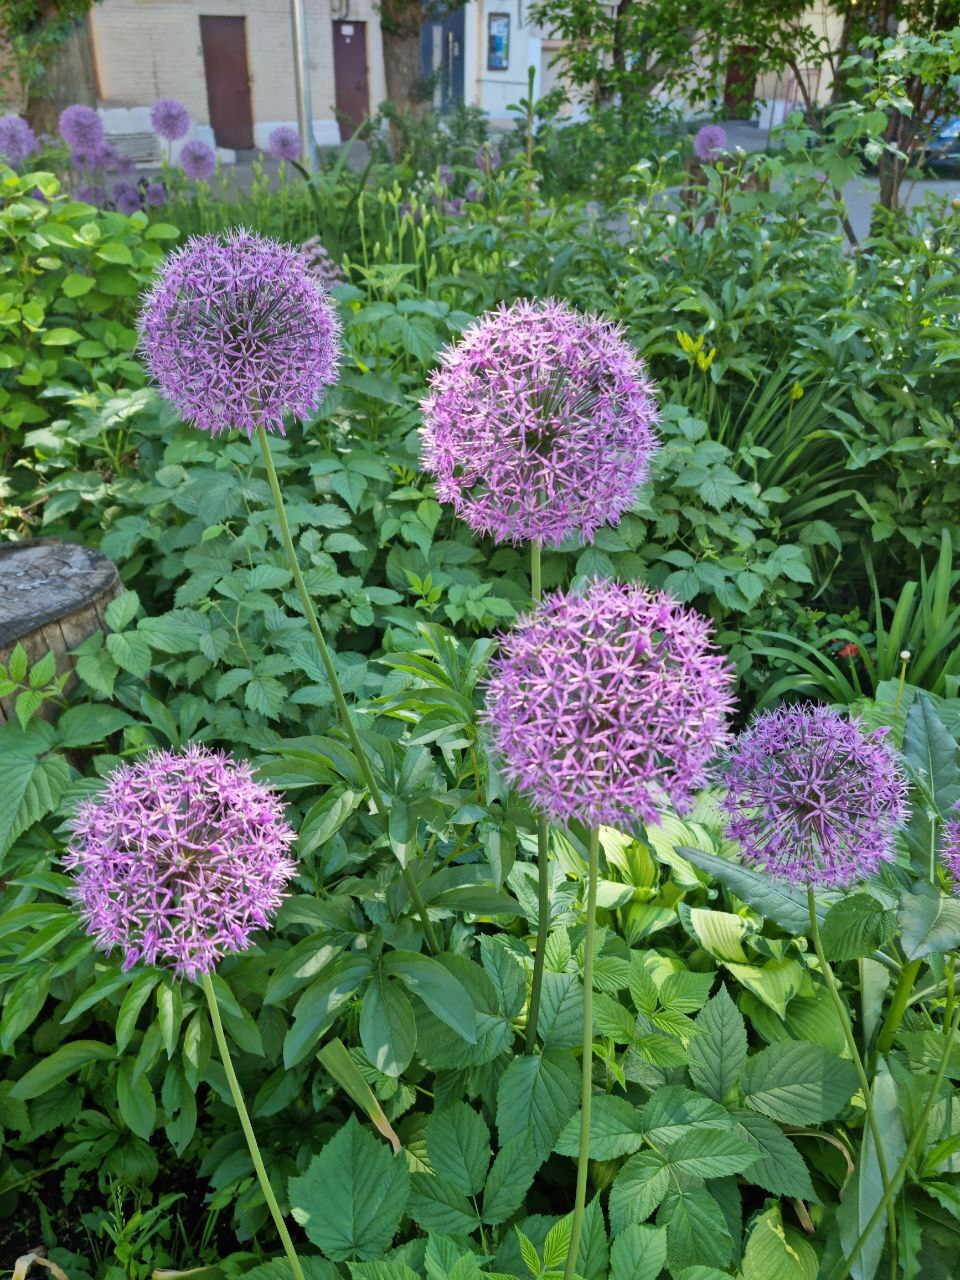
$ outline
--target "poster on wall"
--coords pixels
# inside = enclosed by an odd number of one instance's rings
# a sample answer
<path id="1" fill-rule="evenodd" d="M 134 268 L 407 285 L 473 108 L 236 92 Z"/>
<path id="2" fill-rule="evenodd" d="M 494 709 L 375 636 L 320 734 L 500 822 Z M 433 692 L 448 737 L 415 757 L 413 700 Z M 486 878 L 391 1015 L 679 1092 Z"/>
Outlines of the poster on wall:
<path id="1" fill-rule="evenodd" d="M 490 13 L 488 17 L 488 51 L 487 66 L 488 70 L 500 71 L 508 69 L 509 53 L 510 15 L 505 13 Z"/>

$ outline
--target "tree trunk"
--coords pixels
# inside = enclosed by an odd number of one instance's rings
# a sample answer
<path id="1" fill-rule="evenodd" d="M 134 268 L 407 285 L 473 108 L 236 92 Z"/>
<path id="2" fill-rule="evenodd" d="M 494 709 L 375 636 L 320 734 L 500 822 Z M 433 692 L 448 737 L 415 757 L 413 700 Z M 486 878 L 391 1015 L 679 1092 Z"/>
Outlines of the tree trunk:
<path id="1" fill-rule="evenodd" d="M 55 45 L 39 81 L 26 86 L 27 95 L 26 116 L 36 133 L 56 133 L 59 115 L 66 106 L 76 103 L 94 106 L 96 101 L 94 64 L 86 17 L 78 18 L 75 26 Z M 41 7 L 40 21 L 31 42 L 42 42 L 42 28 L 55 22 L 57 17 L 57 5 L 46 0 Z"/>
<path id="2" fill-rule="evenodd" d="M 401 112 L 414 112 L 421 108 L 424 100 L 424 81 L 421 54 L 420 25 L 405 21 L 401 24 L 382 25 L 382 33 L 386 89 L 388 100 Z"/>
<path id="3" fill-rule="evenodd" d="M 122 590 L 115 565 L 102 554 L 87 548 L 45 538 L 0 545 L 0 663 L 6 665 L 17 642 L 22 644 L 31 665 L 52 650 L 57 656 L 57 673 L 72 672 L 74 664 L 68 653 L 95 631 L 105 629 L 103 609 Z M 0 722 L 13 717 L 16 694 L 0 702 Z"/>

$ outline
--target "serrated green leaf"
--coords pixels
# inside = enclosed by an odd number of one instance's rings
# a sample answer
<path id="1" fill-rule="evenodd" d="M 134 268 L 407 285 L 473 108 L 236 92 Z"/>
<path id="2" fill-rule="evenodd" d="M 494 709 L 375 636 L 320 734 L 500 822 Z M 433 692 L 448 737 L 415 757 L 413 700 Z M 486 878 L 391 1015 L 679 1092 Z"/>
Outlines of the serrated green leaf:
<path id="1" fill-rule="evenodd" d="M 520 1208 L 538 1166 L 534 1147 L 525 1134 L 520 1134 L 505 1143 L 495 1157 L 484 1187 L 482 1214 L 483 1219 L 487 1224 L 497 1225 L 503 1222 Z"/>
<path id="2" fill-rule="evenodd" d="M 463 1194 L 476 1196 L 483 1187 L 491 1156 L 488 1127 L 476 1110 L 462 1102 L 454 1102 L 433 1114 L 427 1124 L 426 1137 L 427 1156 L 436 1174 Z"/>
<path id="3" fill-rule="evenodd" d="M 589 1158 L 597 1160 L 611 1160 L 640 1150 L 643 1144 L 642 1127 L 640 1113 L 635 1106 L 624 1098 L 601 1094 L 592 1099 L 589 1144 Z M 580 1148 L 581 1113 L 579 1108 L 565 1126 L 558 1139 L 554 1149 L 558 1154 L 576 1157 Z"/>
<path id="4" fill-rule="evenodd" d="M 748 1180 L 775 1195 L 801 1199 L 810 1202 L 818 1202 L 805 1162 L 793 1143 L 772 1120 L 765 1116 L 746 1110 L 738 1110 L 733 1113 L 751 1141 L 756 1144 L 759 1154 L 749 1168 Z"/>
<path id="5" fill-rule="evenodd" d="M 562 1129 L 576 1110 L 580 1094 L 580 1074 L 572 1057 L 563 1051 L 546 1049 L 542 1054 L 515 1057 L 505 1070 L 499 1084 L 497 1099 L 497 1126 L 501 1145 L 518 1134 L 529 1133 L 538 1163 L 542 1162 L 551 1151 Z"/>
<path id="6" fill-rule="evenodd" d="M 466 1196 L 439 1177 L 430 1174 L 413 1173 L 411 1183 L 408 1211 L 423 1230 L 458 1235 L 466 1235 L 477 1229 L 479 1222 L 476 1212 Z"/>
<path id="7" fill-rule="evenodd" d="M 700 1034 L 692 1038 L 688 1046 L 690 1078 L 698 1089 L 716 1102 L 722 1102 L 735 1093 L 747 1056 L 747 1038 L 744 1020 L 725 987 L 721 986 L 716 994 L 700 1012 L 695 1021 Z"/>
<path id="8" fill-rule="evenodd" d="M 666 1231 L 662 1228 L 631 1223 L 614 1240 L 610 1255 L 611 1265 L 610 1280 L 657 1280 L 666 1262 Z"/>
<path id="9" fill-rule="evenodd" d="M 802 1042 L 784 1041 L 770 1046 L 749 1058 L 743 1077 L 742 1088 L 744 1099 L 750 1107 L 781 1123 L 805 1126 L 831 1119 L 838 1114 L 849 1101 L 857 1087 L 857 1075 L 852 1063 L 816 1045 Z"/>
<path id="10" fill-rule="evenodd" d="M 674 1188 L 669 1191 L 657 1214 L 657 1226 L 665 1227 L 667 1236 L 667 1258 L 670 1269 L 677 1272 L 694 1264 L 723 1267 L 730 1261 L 733 1250 L 733 1241 L 719 1205 L 706 1189 L 694 1187 L 685 1189 Z"/>
<path id="11" fill-rule="evenodd" d="M 371 1062 L 386 1075 L 394 1077 L 401 1075 L 411 1061 L 416 1046 L 417 1030 L 413 1009 L 399 983 L 386 980 L 378 974 L 367 988 L 361 1004 L 359 1028 L 362 1046 Z"/>
<path id="12" fill-rule="evenodd" d="M 645 1151 L 629 1158 L 618 1173 L 611 1187 L 609 1201 L 610 1230 L 616 1238 L 630 1223 L 642 1223 L 657 1207 L 667 1193 L 670 1183 L 669 1173 L 661 1157 L 653 1151 Z"/>
<path id="13" fill-rule="evenodd" d="M 896 929 L 896 918 L 893 912 L 885 910 L 880 902 L 867 893 L 858 893 L 847 896 L 832 906 L 827 913 L 821 930 L 822 944 L 828 959 L 836 961 L 852 960 L 870 956 L 873 951 L 887 943 L 893 936 Z"/>

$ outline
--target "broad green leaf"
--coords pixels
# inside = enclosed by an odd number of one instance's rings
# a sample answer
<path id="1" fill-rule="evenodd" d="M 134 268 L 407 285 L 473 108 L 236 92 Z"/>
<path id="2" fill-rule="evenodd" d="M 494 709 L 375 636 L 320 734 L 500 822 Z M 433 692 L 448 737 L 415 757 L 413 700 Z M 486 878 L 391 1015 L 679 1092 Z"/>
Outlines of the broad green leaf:
<path id="1" fill-rule="evenodd" d="M 130 1130 L 145 1140 L 149 1138 L 153 1131 L 156 1119 L 156 1101 L 146 1073 L 135 1075 L 132 1059 L 125 1059 L 121 1064 L 117 1077 L 117 1100 L 122 1120 Z"/>
<path id="2" fill-rule="evenodd" d="M 117 1052 L 123 1053 L 134 1033 L 139 1014 L 159 980 L 159 975 L 148 970 L 137 975 L 132 984 L 125 994 L 116 1019 Z"/>
<path id="3" fill-rule="evenodd" d="M 728 1176 L 742 1172 L 748 1173 L 756 1157 L 755 1149 L 748 1139 L 739 1135 L 736 1131 L 716 1128 L 692 1128 L 681 1135 L 671 1147 L 665 1158 L 671 1169 L 690 1176 L 708 1179 Z"/>
<path id="4" fill-rule="evenodd" d="M 611 1232 L 615 1237 L 631 1223 L 641 1223 L 656 1209 L 667 1193 L 670 1183 L 669 1173 L 661 1157 L 653 1151 L 645 1151 L 629 1158 L 621 1168 L 611 1187 L 609 1199 L 609 1212 Z"/>
<path id="5" fill-rule="evenodd" d="M 667 1258 L 670 1269 L 675 1272 L 694 1265 L 703 1265 L 723 1267 L 729 1262 L 733 1251 L 733 1241 L 723 1214 L 716 1200 L 703 1188 L 681 1188 L 674 1187 L 668 1193 L 657 1213 L 657 1226 L 667 1228 Z"/>
<path id="6" fill-rule="evenodd" d="M 30 1100 L 39 1097 L 77 1071 L 95 1061 L 109 1061 L 115 1059 L 116 1051 L 114 1047 L 98 1041 L 78 1040 L 66 1043 L 35 1065 L 16 1081 L 11 1090 L 11 1097 L 23 1100 Z"/>
<path id="7" fill-rule="evenodd" d="M 499 1084 L 497 1099 L 497 1127 L 501 1146 L 513 1137 L 528 1131 L 538 1163 L 542 1162 L 551 1151 L 561 1131 L 577 1108 L 580 1094 L 580 1074 L 576 1063 L 569 1054 L 558 1050 L 546 1050 L 541 1054 L 516 1057 L 505 1070 Z"/>
<path id="8" fill-rule="evenodd" d="M 417 1273 L 404 1263 L 390 1261 L 375 1261 L 373 1262 L 348 1263 L 351 1280 L 419 1280 Z"/>
<path id="9" fill-rule="evenodd" d="M 597 1160 L 611 1160 L 640 1150 L 643 1144 L 641 1117 L 637 1108 L 624 1098 L 599 1093 L 592 1098 L 589 1146 L 589 1158 Z M 578 1109 L 565 1126 L 554 1149 L 558 1154 L 575 1157 L 579 1153 L 580 1139 L 581 1111 Z"/>
<path id="10" fill-rule="evenodd" d="M 92 1007 L 99 1001 L 122 989 L 130 986 L 135 979 L 132 973 L 114 969 L 102 975 L 75 1000 L 59 1020 L 63 1024 L 69 1023 Z"/>
<path id="11" fill-rule="evenodd" d="M 463 1102 L 454 1102 L 435 1112 L 427 1123 L 426 1138 L 427 1157 L 436 1174 L 465 1195 L 477 1195 L 483 1187 L 490 1159 L 489 1132 L 483 1119 L 474 1108 Z"/>
<path id="12" fill-rule="evenodd" d="M 940 719 L 932 699 L 925 692 L 919 692 L 908 710 L 904 729 L 903 754 L 922 793 L 922 801 L 913 805 L 906 835 L 915 867 L 924 877 L 928 874 L 931 833 L 931 811 L 938 813 L 941 820 L 946 818 L 960 799 L 960 762 L 956 740 Z"/>
<path id="13" fill-rule="evenodd" d="M 687 1049 L 689 1059 L 688 1068 L 692 1082 L 703 1093 L 716 1102 L 722 1102 L 735 1093 L 747 1056 L 747 1040 L 744 1020 L 725 987 L 721 986 L 716 994 L 699 1013 L 695 1021 L 700 1034 L 692 1038 Z"/>
<path id="14" fill-rule="evenodd" d="M 819 1269 L 819 1258 L 814 1247 L 797 1232 L 785 1230 L 779 1206 L 773 1206 L 755 1218 L 746 1245 L 740 1270 L 741 1280 L 817 1280 Z"/>
<path id="15" fill-rule="evenodd" d="M 901 932 L 901 945 L 908 960 L 920 959 L 929 955 L 948 952 L 960 946 L 960 901 L 939 892 L 926 882 L 917 881 L 912 891 L 905 891 L 901 897 L 898 910 L 898 921 Z"/>
<path id="16" fill-rule="evenodd" d="M 545 1047 L 557 1049 L 571 1048 L 582 1042 L 583 1009 L 583 989 L 579 978 L 573 973 L 559 973 L 549 971 L 544 972 L 538 1021 L 538 1034 Z"/>
<path id="17" fill-rule="evenodd" d="M 70 780 L 70 769 L 65 759 L 57 755 L 38 758 L 38 753 L 25 747 L 21 750 L 3 750 L 3 785 L 0 789 L 0 855 L 4 854 L 19 836 L 56 807 Z"/>
<path id="18" fill-rule="evenodd" d="M 666 1231 L 662 1228 L 632 1223 L 614 1239 L 610 1254 L 611 1264 L 610 1280 L 657 1280 L 666 1262 Z"/>
<path id="19" fill-rule="evenodd" d="M 525 1134 L 520 1134 L 503 1144 L 494 1160 L 484 1186 L 482 1212 L 483 1221 L 495 1225 L 503 1222 L 520 1208 L 538 1166 L 538 1162 L 533 1145 Z"/>
<path id="20" fill-rule="evenodd" d="M 361 1004 L 359 1027 L 361 1042 L 367 1056 L 377 1069 L 386 1075 L 394 1077 L 400 1076 L 410 1063 L 416 1046 L 417 1030 L 412 1006 L 399 983 L 387 980 L 379 973 L 368 986 Z"/>
<path id="21" fill-rule="evenodd" d="M 435 959 L 412 952 L 396 950 L 387 954 L 382 961 L 382 973 L 397 977 L 411 993 L 420 998 L 433 1014 L 448 1025 L 469 1044 L 475 1044 L 477 1039 L 477 1024 L 475 1007 L 469 993 L 460 981 Z"/>
<path id="22" fill-rule="evenodd" d="M 743 942 L 753 931 L 746 919 L 737 915 L 715 910 L 685 907 L 680 913 L 681 920 L 694 938 L 709 954 L 722 961 L 746 962 L 749 958 L 743 948 Z"/>
<path id="23" fill-rule="evenodd" d="M 853 1175 L 845 1182 L 837 1215 L 841 1241 L 845 1250 L 850 1251 L 866 1226 L 882 1197 L 883 1189 L 871 1126 L 865 1124 L 860 1152 Z M 872 1100 L 880 1132 L 887 1169 L 892 1172 L 897 1166 L 904 1153 L 906 1141 L 900 1110 L 896 1084 L 882 1056 L 872 1086 Z M 852 1280 L 873 1280 L 884 1251 L 885 1218 L 874 1229 L 851 1272 Z"/>
<path id="24" fill-rule="evenodd" d="M 109 736 L 134 722 L 133 718 L 121 709 L 99 703 L 85 703 L 67 709 L 56 723 L 57 744 L 66 749 L 92 745 L 102 742 Z"/>
<path id="25" fill-rule="evenodd" d="M 677 1085 L 668 1085 L 656 1090 L 647 1101 L 641 1114 L 644 1133 L 655 1146 L 674 1143 L 689 1127 L 731 1129 L 735 1123 L 725 1109 L 710 1099 Z"/>
<path id="26" fill-rule="evenodd" d="M 35 964 L 6 989 L 3 1001 L 3 1013 L 0 1022 L 0 1045 L 5 1053 L 10 1053 L 16 1040 L 35 1020 L 46 1002 L 50 983 L 50 967 L 46 966 L 39 970 Z"/>
<path id="27" fill-rule="evenodd" d="M 833 1054 L 819 1046 L 802 1042 L 780 1042 L 760 1051 L 748 1060 L 742 1083 L 744 1099 L 750 1107 L 783 1124 L 812 1125 L 831 1119 L 838 1114 L 849 1101 L 857 1087 L 857 1075 L 852 1063 Z"/>
<path id="28" fill-rule="evenodd" d="M 686 847 L 678 847 L 676 852 L 718 881 L 766 919 L 772 920 L 793 935 L 805 935 L 810 925 L 806 891 L 742 865 L 703 851 Z M 826 911 L 826 906 L 818 902 L 818 915 L 822 919 Z M 747 958 L 731 956 L 734 960 Z"/>
<path id="29" fill-rule="evenodd" d="M 880 902 L 867 893 L 856 893 L 844 898 L 829 909 L 822 927 L 822 944 L 829 960 L 842 961 L 867 957 L 892 938 L 896 929 L 896 918 L 893 912 L 885 910 Z"/>
<path id="30" fill-rule="evenodd" d="M 748 1180 L 775 1195 L 801 1199 L 805 1201 L 818 1202 L 805 1162 L 793 1143 L 774 1122 L 767 1117 L 742 1108 L 733 1113 L 743 1130 L 756 1145 L 759 1155 L 749 1167 Z"/>
<path id="31" fill-rule="evenodd" d="M 526 980 L 522 963 L 501 939 L 492 935 L 485 935 L 480 938 L 481 961 L 485 972 L 496 990 L 500 1009 L 506 1018 L 515 1018 L 522 1008 L 526 992 Z"/>
<path id="32" fill-rule="evenodd" d="M 788 1004 L 804 985 L 806 974 L 802 965 L 793 956 L 765 961 L 762 965 L 726 964 L 727 971 L 744 987 L 755 995 L 781 1018 L 785 1018 Z"/>
<path id="33" fill-rule="evenodd" d="M 306 1174 L 290 1179 L 289 1194 L 293 1216 L 304 1228 L 309 1239 L 328 1257 L 336 1262 L 352 1258 L 363 1260 L 381 1257 L 389 1248 L 407 1204 L 410 1181 L 405 1155 L 393 1155 L 388 1145 L 363 1129 L 352 1115 L 309 1165 Z"/>
<path id="34" fill-rule="evenodd" d="M 305 1059 L 334 1020 L 340 1007 L 354 996 L 358 988 L 371 974 L 371 960 L 365 955 L 351 953 L 341 957 L 326 969 L 303 993 L 295 1006 L 293 1023 L 284 1040 L 284 1064 L 288 1069 Z"/>
<path id="35" fill-rule="evenodd" d="M 456 1235 L 467 1235 L 478 1227 L 479 1221 L 474 1207 L 464 1194 L 448 1184 L 444 1179 L 430 1174 L 413 1173 L 411 1183 L 408 1212 L 424 1231 L 434 1231 Z"/>

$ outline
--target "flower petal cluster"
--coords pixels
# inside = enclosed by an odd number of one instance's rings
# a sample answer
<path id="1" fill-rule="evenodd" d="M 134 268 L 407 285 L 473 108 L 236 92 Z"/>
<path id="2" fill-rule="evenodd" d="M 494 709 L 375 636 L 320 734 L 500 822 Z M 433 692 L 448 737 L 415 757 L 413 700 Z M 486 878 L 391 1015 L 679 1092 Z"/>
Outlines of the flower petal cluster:
<path id="1" fill-rule="evenodd" d="M 144 201 L 146 206 L 155 208 L 164 205 L 166 201 L 166 190 L 163 182 L 151 182 L 147 184 L 144 195 Z"/>
<path id="2" fill-rule="evenodd" d="M 271 131 L 268 140 L 268 152 L 275 160 L 291 162 L 299 161 L 301 154 L 301 140 L 298 130 L 290 126 L 280 126 Z"/>
<path id="3" fill-rule="evenodd" d="M 162 97 L 156 101 L 151 109 L 150 117 L 153 130 L 158 136 L 170 141 L 176 141 L 186 136 L 190 126 L 190 116 L 185 106 L 178 100 L 167 97 Z"/>
<path id="4" fill-rule="evenodd" d="M 301 246 L 301 251 L 309 270 L 318 278 L 327 289 L 345 282 L 345 275 L 340 265 L 329 253 L 319 236 L 313 236 L 304 241 Z"/>
<path id="5" fill-rule="evenodd" d="M 714 124 L 708 124 L 701 127 L 694 136 L 693 143 L 693 149 L 698 159 L 704 163 L 714 162 L 727 147 L 728 141 L 726 132 L 721 126 Z"/>
<path id="6" fill-rule="evenodd" d="M 641 585 L 592 580 L 582 593 L 553 592 L 501 639 L 500 653 L 492 664 L 483 717 L 494 753 L 510 783 L 526 794 L 553 821 L 579 820 L 589 825 L 606 824 L 632 829 L 640 822 L 655 822 L 664 804 L 685 808 L 693 792 L 706 783 L 709 760 L 727 741 L 726 719 L 732 705 L 732 669 L 714 647 L 709 621 L 669 596 Z"/>
<path id="7" fill-rule="evenodd" d="M 475 530 L 500 540 L 532 540 L 555 545 L 574 533 L 588 541 L 602 524 L 613 523 L 629 508 L 647 477 L 650 459 L 656 447 L 656 406 L 643 363 L 617 326 L 595 315 L 579 313 L 561 301 L 520 301 L 484 315 L 466 330 L 460 342 L 442 355 L 442 365 L 432 376 L 430 393 L 423 405 L 422 450 L 424 466 L 435 474 L 437 495 Z"/>
<path id="8" fill-rule="evenodd" d="M 212 970 L 223 956 L 249 948 L 254 932 L 271 924 L 296 865 L 286 853 L 296 836 L 284 819 L 282 798 L 254 780 L 249 763 L 236 764 L 223 754 L 195 744 L 180 752 L 156 752 L 109 774 L 103 791 L 77 808 L 64 864 L 74 877 L 73 891 L 86 929 L 102 950 L 121 949 L 125 971 L 140 962 L 172 968 L 177 975 L 192 978 Z"/>
<path id="9" fill-rule="evenodd" d="M 131 215 L 139 211 L 142 207 L 142 202 L 140 190 L 135 184 L 122 179 L 115 184 L 114 193 L 114 200 L 118 211 L 127 215 Z"/>
<path id="10" fill-rule="evenodd" d="M 97 111 L 90 107 L 82 104 L 74 104 L 65 108 L 61 113 L 59 119 L 59 129 L 62 137 L 71 148 L 91 154 L 104 144 L 105 137 L 103 124 Z"/>
<path id="11" fill-rule="evenodd" d="M 212 177 L 216 170 L 216 157 L 214 151 L 205 143 L 198 139 L 190 139 L 181 149 L 179 155 L 180 166 L 185 175 L 193 181 L 205 181 Z"/>
<path id="12" fill-rule="evenodd" d="M 258 425 L 283 435 L 285 414 L 306 418 L 317 408 L 337 373 L 339 320 L 319 280 L 309 271 L 299 250 L 241 230 L 220 238 L 214 235 L 191 238 L 183 248 L 171 255 L 147 296 L 140 319 L 141 348 L 162 395 L 176 407 L 186 421 L 215 435 L 236 428 L 252 436 Z"/>
<path id="13" fill-rule="evenodd" d="M 13 166 L 21 164 L 38 151 L 39 147 L 32 127 L 25 119 L 15 114 L 8 114 L 0 118 L 0 158 Z"/>
<path id="14" fill-rule="evenodd" d="M 944 823 L 943 840 L 941 850 L 941 858 L 949 874 L 952 890 L 955 896 L 960 896 L 960 819 L 952 819 Z M 960 803 L 955 808 L 960 811 Z"/>
<path id="15" fill-rule="evenodd" d="M 726 833 L 740 844 L 743 860 L 753 867 L 792 882 L 843 888 L 874 875 L 883 863 L 892 860 L 894 835 L 907 817 L 907 783 L 891 747 L 884 740 L 886 731 L 864 732 L 858 719 L 851 719 L 834 707 L 798 704 L 763 713 L 735 740 L 724 768 L 725 791 L 719 803 L 727 816 Z"/>

